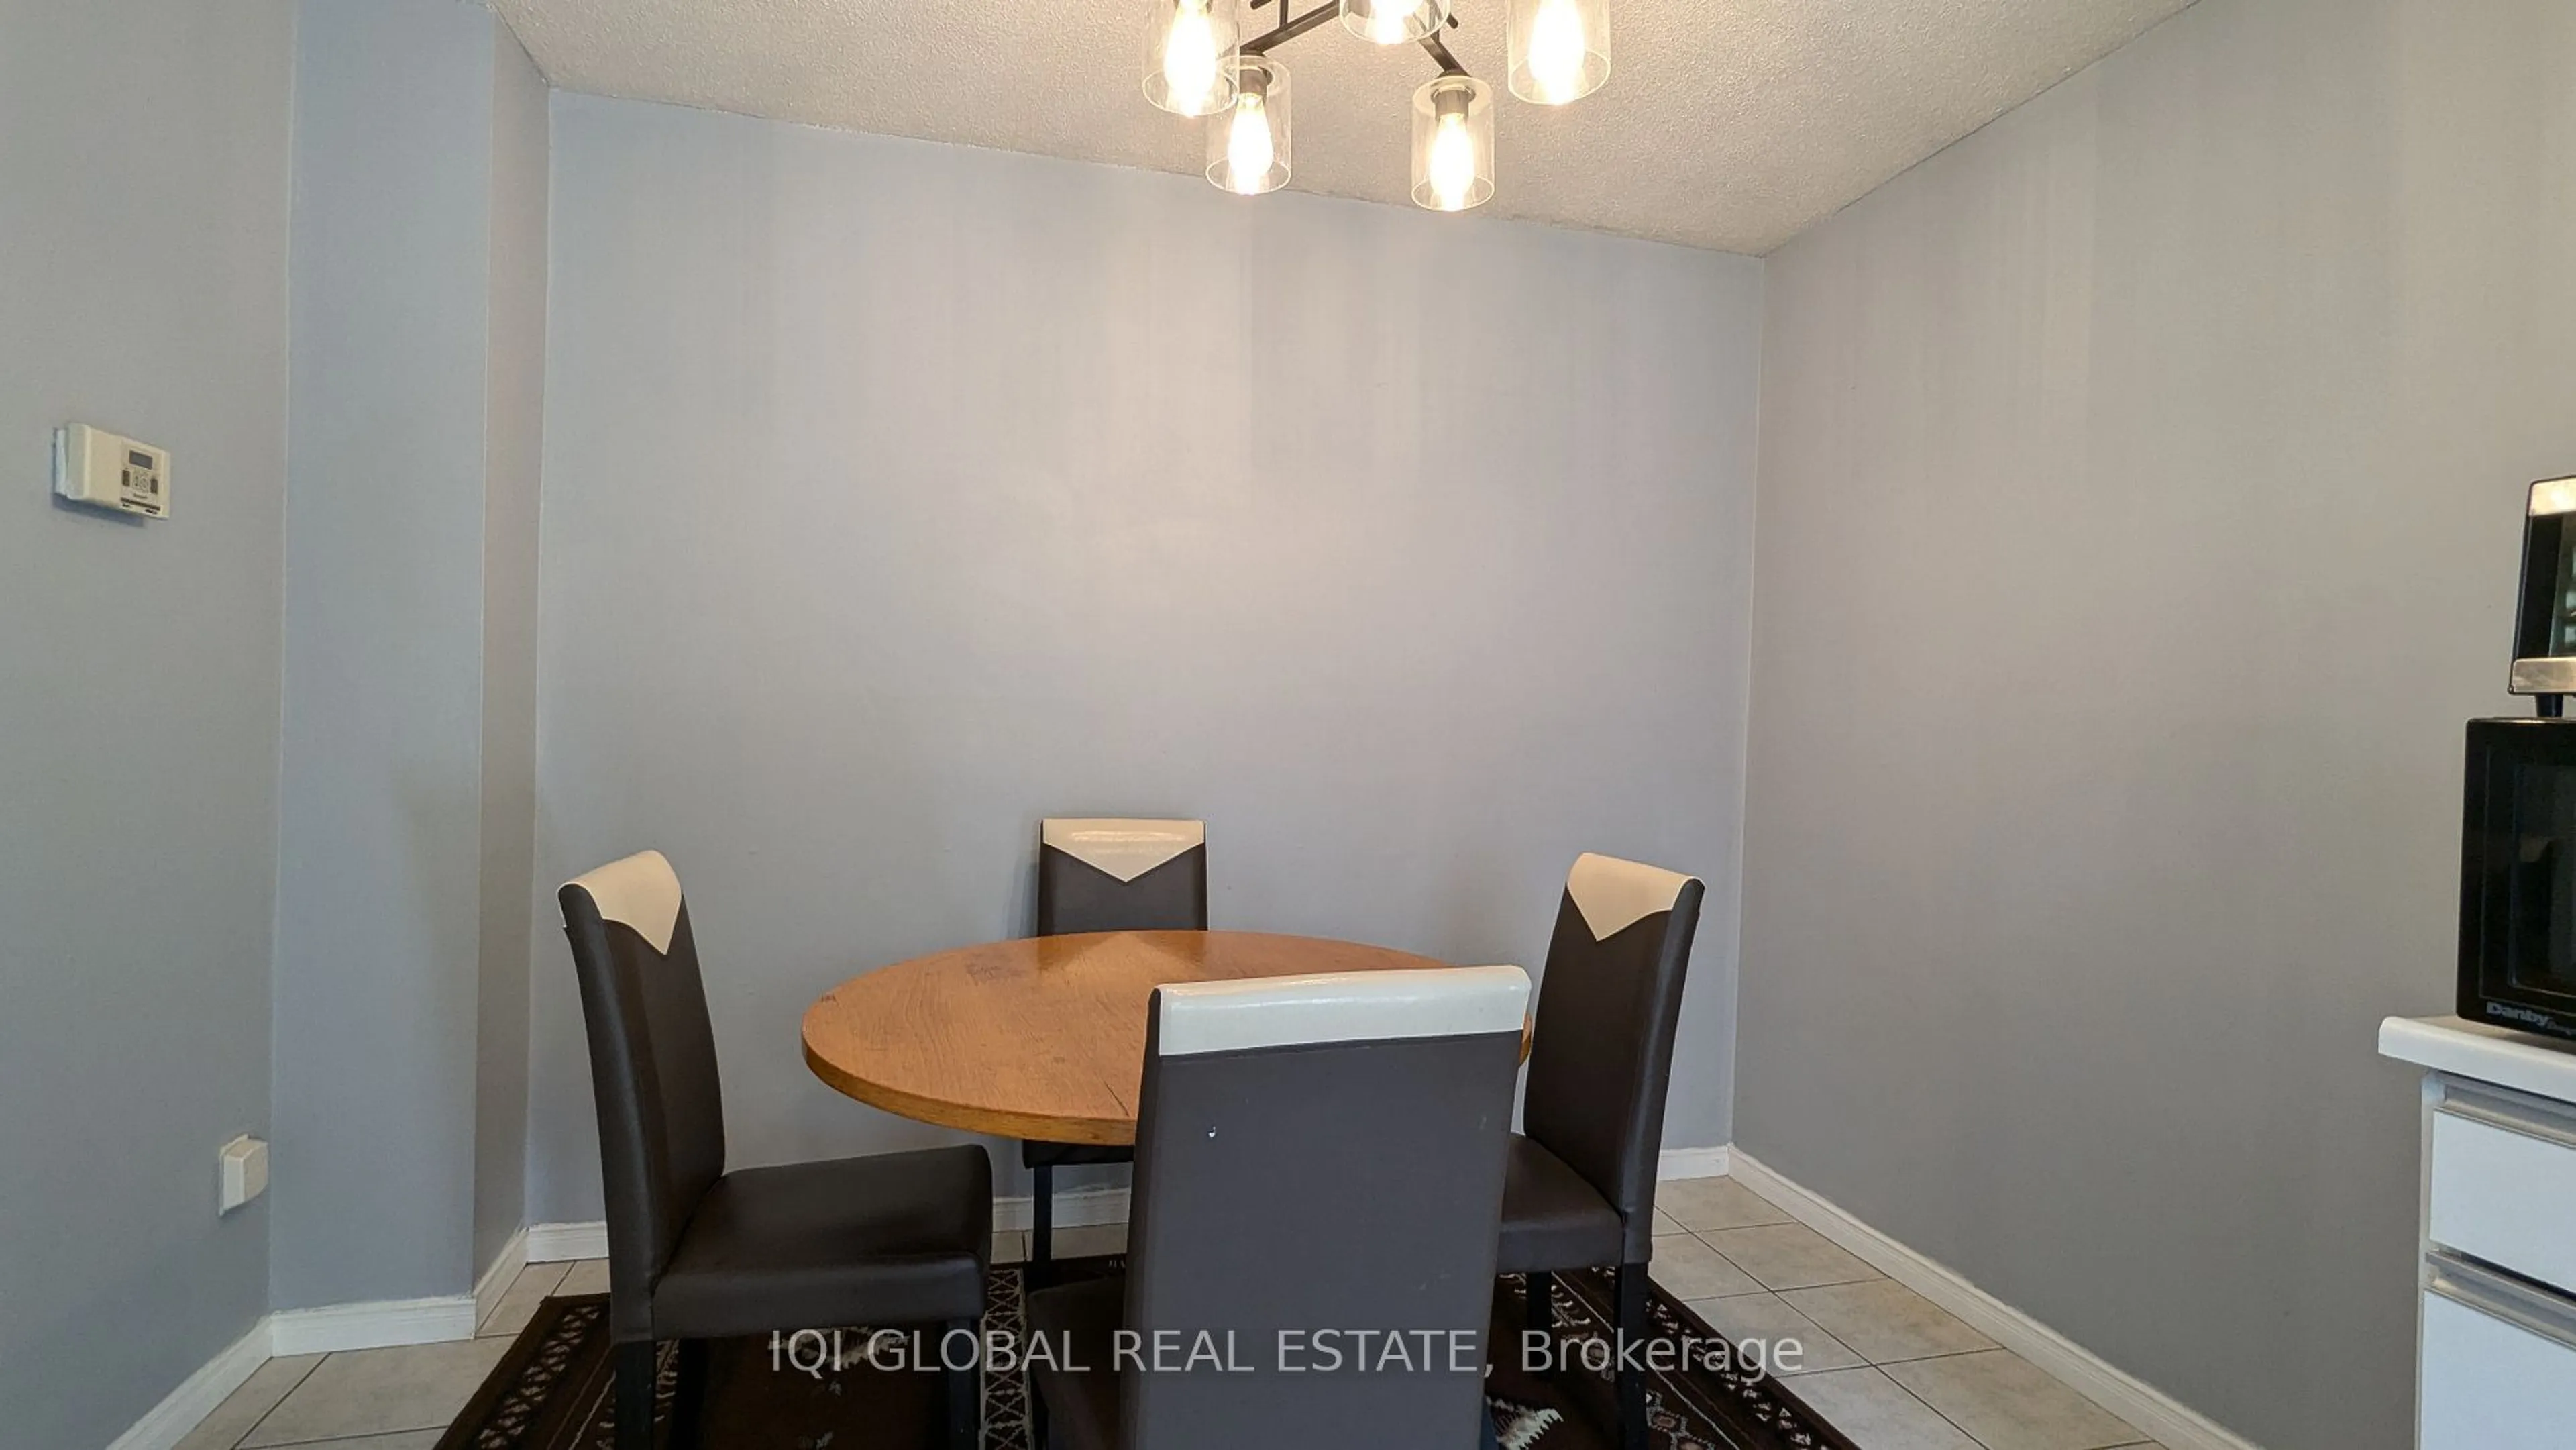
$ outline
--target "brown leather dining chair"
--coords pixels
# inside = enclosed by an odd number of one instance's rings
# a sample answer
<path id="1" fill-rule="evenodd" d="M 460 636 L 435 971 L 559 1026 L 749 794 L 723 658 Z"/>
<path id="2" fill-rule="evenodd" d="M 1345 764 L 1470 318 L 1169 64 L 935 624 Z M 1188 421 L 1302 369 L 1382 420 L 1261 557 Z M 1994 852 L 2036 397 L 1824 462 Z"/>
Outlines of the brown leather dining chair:
<path id="1" fill-rule="evenodd" d="M 804 1329 L 901 1325 L 975 1329 L 982 1314 L 991 1240 L 991 1165 L 980 1145 L 728 1171 L 717 1059 L 689 914 L 676 875 L 661 853 L 648 851 L 601 867 L 563 886 L 559 899 L 580 985 L 600 1132 L 607 1217 L 617 1450 L 651 1450 L 660 1342 L 677 1341 L 672 1446 L 685 1444 L 705 1375 L 706 1339 Z M 975 1450 L 981 1419 L 979 1376 L 974 1369 L 947 1372 L 945 1430 L 950 1450 Z"/>
<path id="2" fill-rule="evenodd" d="M 1049 818 L 1041 822 L 1037 898 L 1037 936 L 1117 931 L 1206 930 L 1208 922 L 1205 826 L 1203 821 L 1106 818 Z M 1039 1267 L 1051 1263 L 1054 1169 L 1061 1167 L 1131 1162 L 1133 1150 L 1124 1146 L 1031 1142 L 1022 1143 L 1021 1159 L 1032 1175 L 1032 1222 L 1029 1262 Z"/>
<path id="3" fill-rule="evenodd" d="M 1616 858 L 1585 853 L 1570 871 L 1541 980 L 1520 1132 L 1512 1139 L 1500 1234 L 1499 1272 L 1527 1274 L 1529 1330 L 1554 1334 L 1552 1273 L 1598 1267 L 1613 1269 L 1616 1328 L 1632 1340 L 1644 1336 L 1656 1182 L 1675 1034 L 1703 887 L 1695 878 Z M 1643 1450 L 1647 1440 L 1643 1378 L 1623 1360 L 1616 1383 L 1622 1450 Z"/>
<path id="4" fill-rule="evenodd" d="M 1028 1300 L 1029 1328 L 1051 1345 L 1049 1363 L 1030 1362 L 1048 1450 L 1298 1450 L 1316 1447 L 1464 1447 L 1492 1437 L 1482 1391 L 1500 1205 L 1529 979 L 1516 966 L 1353 973 L 1161 986 L 1150 1001 L 1127 1271 L 1046 1289 Z M 1235 1372 L 1184 1358 L 1203 1334 Z M 1113 1353 L 1122 1328 L 1152 1357 L 1122 1363 Z M 1402 1334 L 1402 1364 L 1388 1358 L 1386 1331 Z"/>

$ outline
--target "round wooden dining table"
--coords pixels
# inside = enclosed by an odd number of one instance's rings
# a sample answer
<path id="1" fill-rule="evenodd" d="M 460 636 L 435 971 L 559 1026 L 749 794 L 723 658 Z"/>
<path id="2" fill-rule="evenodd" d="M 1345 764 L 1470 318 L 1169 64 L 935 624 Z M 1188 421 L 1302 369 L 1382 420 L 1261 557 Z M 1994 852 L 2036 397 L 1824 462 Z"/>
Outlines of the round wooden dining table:
<path id="1" fill-rule="evenodd" d="M 909 1118 L 999 1137 L 1057 1143 L 1122 1145 L 1134 1142 L 1150 994 L 1160 983 L 1235 980 L 1321 973 L 1443 967 L 1448 964 L 1401 951 L 1335 940 L 1244 932 L 1154 931 L 1040 937 L 965 947 L 888 966 L 842 983 L 819 998 L 803 1017 L 805 1060 L 820 1079 L 853 1099 Z"/>

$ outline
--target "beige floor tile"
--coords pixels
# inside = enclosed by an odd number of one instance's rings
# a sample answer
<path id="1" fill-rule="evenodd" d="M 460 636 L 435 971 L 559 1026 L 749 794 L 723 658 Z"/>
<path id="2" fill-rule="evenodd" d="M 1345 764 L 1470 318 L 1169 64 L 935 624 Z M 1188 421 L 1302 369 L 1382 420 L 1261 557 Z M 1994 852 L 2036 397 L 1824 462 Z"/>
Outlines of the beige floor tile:
<path id="1" fill-rule="evenodd" d="M 1055 1258 L 1066 1259 L 1120 1254 L 1125 1252 L 1127 1227 L 1124 1223 L 1055 1228 L 1051 1233 L 1052 1253 Z"/>
<path id="2" fill-rule="evenodd" d="M 564 1296 L 605 1294 L 609 1292 L 608 1264 L 604 1259 L 577 1261 L 571 1264 L 555 1293 Z"/>
<path id="3" fill-rule="evenodd" d="M 1656 1197 L 1658 1208 L 1694 1232 L 1790 1222 L 1790 1216 L 1730 1178 L 1714 1177 L 1673 1181 L 1657 1184 Z"/>
<path id="4" fill-rule="evenodd" d="M 510 1345 L 506 1340 L 491 1338 L 438 1344 L 335 1353 L 310 1372 L 242 1443 L 248 1448 L 442 1427 L 452 1420 Z"/>
<path id="5" fill-rule="evenodd" d="M 1789 1304 L 1782 1296 L 1760 1292 L 1738 1296 L 1691 1301 L 1688 1306 L 1745 1353 L 1750 1361 L 1782 1376 L 1859 1367 L 1867 1361 Z"/>
<path id="6" fill-rule="evenodd" d="M 433 1450 L 445 1431 L 444 1427 L 416 1431 L 309 1442 L 291 1447 L 291 1450 Z"/>
<path id="7" fill-rule="evenodd" d="M 515 1277 L 477 1332 L 479 1336 L 515 1336 L 525 1328 L 544 1299 L 557 1291 L 568 1270 L 563 1263 L 529 1264 Z"/>
<path id="8" fill-rule="evenodd" d="M 1652 1234 L 1658 1236 L 1687 1232 L 1686 1228 L 1662 1209 L 1658 1208 L 1654 1211 Z"/>
<path id="9" fill-rule="evenodd" d="M 231 1450 L 325 1358 L 321 1354 L 269 1359 L 177 1444 L 176 1450 Z"/>
<path id="10" fill-rule="evenodd" d="M 1693 1235 L 1683 1234 L 1653 1238 L 1649 1278 L 1673 1297 L 1687 1301 L 1756 1292 L 1763 1288 L 1753 1278 Z"/>
<path id="11" fill-rule="evenodd" d="M 997 1264 L 1013 1264 L 1022 1262 L 1026 1258 L 1028 1235 L 1026 1230 L 996 1230 L 992 1239 L 992 1263 Z"/>
<path id="12" fill-rule="evenodd" d="M 1863 1450 L 1979 1450 L 1975 1441 L 1876 1368 L 1862 1368 L 1800 1376 L 1786 1382 L 1789 1390 Z"/>
<path id="13" fill-rule="evenodd" d="M 1877 1365 L 1994 1348 L 1994 1341 L 1906 1287 L 1891 1280 L 1879 1280 L 1790 1291 L 1785 1297 L 1792 1306 Z"/>
<path id="14" fill-rule="evenodd" d="M 1781 1291 L 1880 1278 L 1874 1269 L 1802 1224 L 1786 1223 L 1703 1232 L 1701 1237 L 1759 1281 L 1761 1287 Z"/>
<path id="15" fill-rule="evenodd" d="M 1889 1366 L 1885 1372 L 1992 1450 L 2095 1450 L 2138 1443 L 2139 1432 L 2016 1354 L 1998 1349 Z"/>

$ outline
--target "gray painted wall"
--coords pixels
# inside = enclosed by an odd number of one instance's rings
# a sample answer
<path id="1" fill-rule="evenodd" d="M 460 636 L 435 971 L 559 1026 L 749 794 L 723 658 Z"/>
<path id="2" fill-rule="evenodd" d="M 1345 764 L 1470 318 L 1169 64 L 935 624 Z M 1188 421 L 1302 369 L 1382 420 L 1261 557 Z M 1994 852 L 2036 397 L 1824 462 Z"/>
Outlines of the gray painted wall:
<path id="1" fill-rule="evenodd" d="M 1026 931 L 1036 820 L 1045 813 L 1182 813 L 1209 818 L 1217 924 L 1356 937 L 1467 961 L 1538 962 L 1571 858 L 1594 847 L 1700 872 L 1711 884 L 1668 1140 L 1725 1142 L 1760 268 L 1751 261 L 1590 235 L 1284 194 L 1248 204 L 1189 179 L 564 95 L 557 98 L 543 554 L 531 1217 L 596 1219 L 600 1206 L 587 1062 L 551 885 L 603 859 L 658 845 L 681 867 L 707 965 L 738 1164 L 866 1150 L 942 1137 L 835 1096 L 800 1061 L 798 1019 L 817 994 L 852 973 L 942 947 Z"/>
<path id="2" fill-rule="evenodd" d="M 0 1255 L 0 1446 L 38 1450 L 105 1444 L 254 1323 L 266 1307 L 268 1204 L 218 1220 L 216 1148 L 268 1125 L 269 967 L 276 840 L 280 517 L 284 489 L 288 171 L 293 6 L 276 0 L 207 5 L 191 0 L 0 0 L 0 388 L 0 830 L 0 1191 L 10 1249 Z M 50 430 L 77 419 L 172 448 L 173 517 L 146 525 L 51 504 Z"/>
<path id="3" fill-rule="evenodd" d="M 546 84 L 506 26 L 494 23 L 492 159 L 486 386 L 480 912 L 473 1262 L 480 1274 L 524 1220 L 530 1002 L 528 921 L 533 907 L 537 585 L 549 169 L 549 95 Z"/>
<path id="4" fill-rule="evenodd" d="M 523 850 L 526 750 L 525 621 L 491 615 L 527 594 L 527 492 L 542 344 L 523 271 L 493 267 L 496 253 L 542 243 L 529 148 L 545 144 L 531 83 L 488 11 L 452 0 L 306 1 L 298 42 L 293 297 L 293 406 L 287 544 L 283 808 L 275 997 L 276 1236 L 271 1279 L 278 1309 L 463 1292 L 479 1267 L 476 1169 L 488 1146 L 506 1176 L 517 1136 L 504 1120 L 478 1144 L 478 1099 L 501 1120 L 517 1094 L 523 967 L 505 945 L 484 961 L 481 882 Z"/>
<path id="5" fill-rule="evenodd" d="M 2503 696 L 2523 484 L 2576 469 L 2576 88 L 2576 10 L 2554 0 L 2209 0 L 1777 253 L 1769 265 L 1737 1143 L 2125 1368 L 2275 1450 L 2408 1445 L 2417 1130 L 2411 1074 L 2372 1056 L 2378 1018 L 2445 1010 L 2453 961 L 2461 721 L 2516 709 Z"/>

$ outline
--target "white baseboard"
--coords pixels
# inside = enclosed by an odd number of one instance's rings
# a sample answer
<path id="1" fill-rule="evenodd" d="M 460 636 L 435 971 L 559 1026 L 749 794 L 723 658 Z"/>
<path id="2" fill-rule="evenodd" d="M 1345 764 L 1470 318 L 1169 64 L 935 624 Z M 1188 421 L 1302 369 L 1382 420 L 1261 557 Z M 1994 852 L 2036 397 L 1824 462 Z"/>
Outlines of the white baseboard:
<path id="1" fill-rule="evenodd" d="M 111 1444 L 107 1450 L 171 1450 L 271 1358 L 469 1339 L 527 1261 L 527 1233 L 514 1233 L 486 1271 L 474 1294 L 349 1304 L 273 1313 L 263 1317 L 241 1338 L 200 1368 Z"/>
<path id="2" fill-rule="evenodd" d="M 525 1261 L 533 1263 L 602 1258 L 607 1255 L 606 1232 L 603 1221 L 534 1224 L 525 1231 Z M 1101 1186 L 1059 1192 L 1055 1198 L 1053 1223 L 1057 1228 L 1122 1224 L 1128 1221 L 1130 1191 L 1124 1187 Z M 1022 1231 L 1033 1226 L 1032 1201 L 1029 1196 L 997 1196 L 993 1202 L 993 1226 L 996 1231 Z"/>
<path id="3" fill-rule="evenodd" d="M 475 1298 L 468 1294 L 407 1300 L 367 1302 L 274 1313 L 271 1317 L 271 1354 L 281 1357 L 302 1354 L 442 1342 L 472 1338 L 478 1323 Z"/>
<path id="4" fill-rule="evenodd" d="M 2145 1382 L 2121 1370 L 2037 1320 L 1984 1291 L 1955 1271 L 1922 1255 L 1738 1150 L 1731 1154 L 1731 1176 L 1815 1231 L 2068 1385 L 2170 1450 L 2260 1450 L 2257 1446 Z"/>
<path id="5" fill-rule="evenodd" d="M 527 1246 L 527 1229 L 523 1226 L 510 1236 L 477 1282 L 473 1296 L 476 1328 L 488 1320 L 511 1284 L 528 1263 Z"/>
<path id="6" fill-rule="evenodd" d="M 1662 1150 L 1658 1166 L 1657 1180 L 1666 1181 L 1721 1176 L 1728 1175 L 1731 1158 L 1731 1147 L 1722 1145 L 1713 1147 Z"/>
<path id="7" fill-rule="evenodd" d="M 171 1450 L 271 1357 L 271 1321 L 264 1316 L 243 1336 L 195 1372 L 109 1446 L 109 1450 Z"/>
<path id="8" fill-rule="evenodd" d="M 470 1339 L 526 1264 L 604 1258 L 607 1251 L 605 1221 L 534 1223 L 513 1234 L 480 1277 L 472 1295 L 340 1305 L 272 1314 L 194 1374 L 111 1445 L 108 1450 L 169 1450 L 271 1357 Z M 1053 1221 L 1059 1228 L 1120 1224 L 1128 1221 L 1129 1189 L 1102 1185 L 1057 1194 Z M 1729 1147 L 1663 1150 L 1657 1176 L 1666 1180 L 1725 1175 L 1731 1168 Z M 994 1199 L 994 1227 L 999 1231 L 1027 1230 L 1032 1223 L 1032 1202 L 1026 1195 Z M 2186 1441 L 2167 1436 L 2167 1443 L 2180 1450 L 2252 1450 L 2240 1441 Z M 1768 1182 L 1786 1183 L 1758 1167 Z"/>
<path id="9" fill-rule="evenodd" d="M 531 1264 L 606 1258 L 607 1237 L 604 1220 L 531 1224 L 524 1232 L 523 1249 L 525 1260 Z"/>
<path id="10" fill-rule="evenodd" d="M 1125 1187 L 1101 1186 L 1059 1191 L 1054 1197 L 1052 1225 L 1057 1228 L 1123 1224 L 1129 1220 L 1130 1190 Z M 1028 1230 L 1033 1226 L 1033 1199 L 1028 1196 L 996 1196 L 993 1207 L 993 1226 L 996 1231 Z"/>
<path id="11" fill-rule="evenodd" d="M 351 1304 L 265 1315 L 242 1337 L 194 1373 L 110 1445 L 107 1450 L 171 1450 L 270 1359 L 298 1355 L 470 1339 L 480 1321 L 474 1297 L 462 1296 Z"/>
<path id="12" fill-rule="evenodd" d="M 525 1230 L 524 1259 L 531 1263 L 603 1258 L 607 1252 L 604 1221 L 536 1223 Z M 1057 1228 L 1123 1224 L 1130 1218 L 1130 1190 L 1122 1186 L 1096 1186 L 1058 1192 L 1052 1221 Z M 1718 1147 L 1663 1150 L 1657 1176 L 1665 1180 L 1725 1175 L 1730 1161 L 1730 1148 Z M 1034 1221 L 1030 1196 L 997 1196 L 993 1202 L 993 1227 L 1000 1232 L 1028 1230 Z"/>

